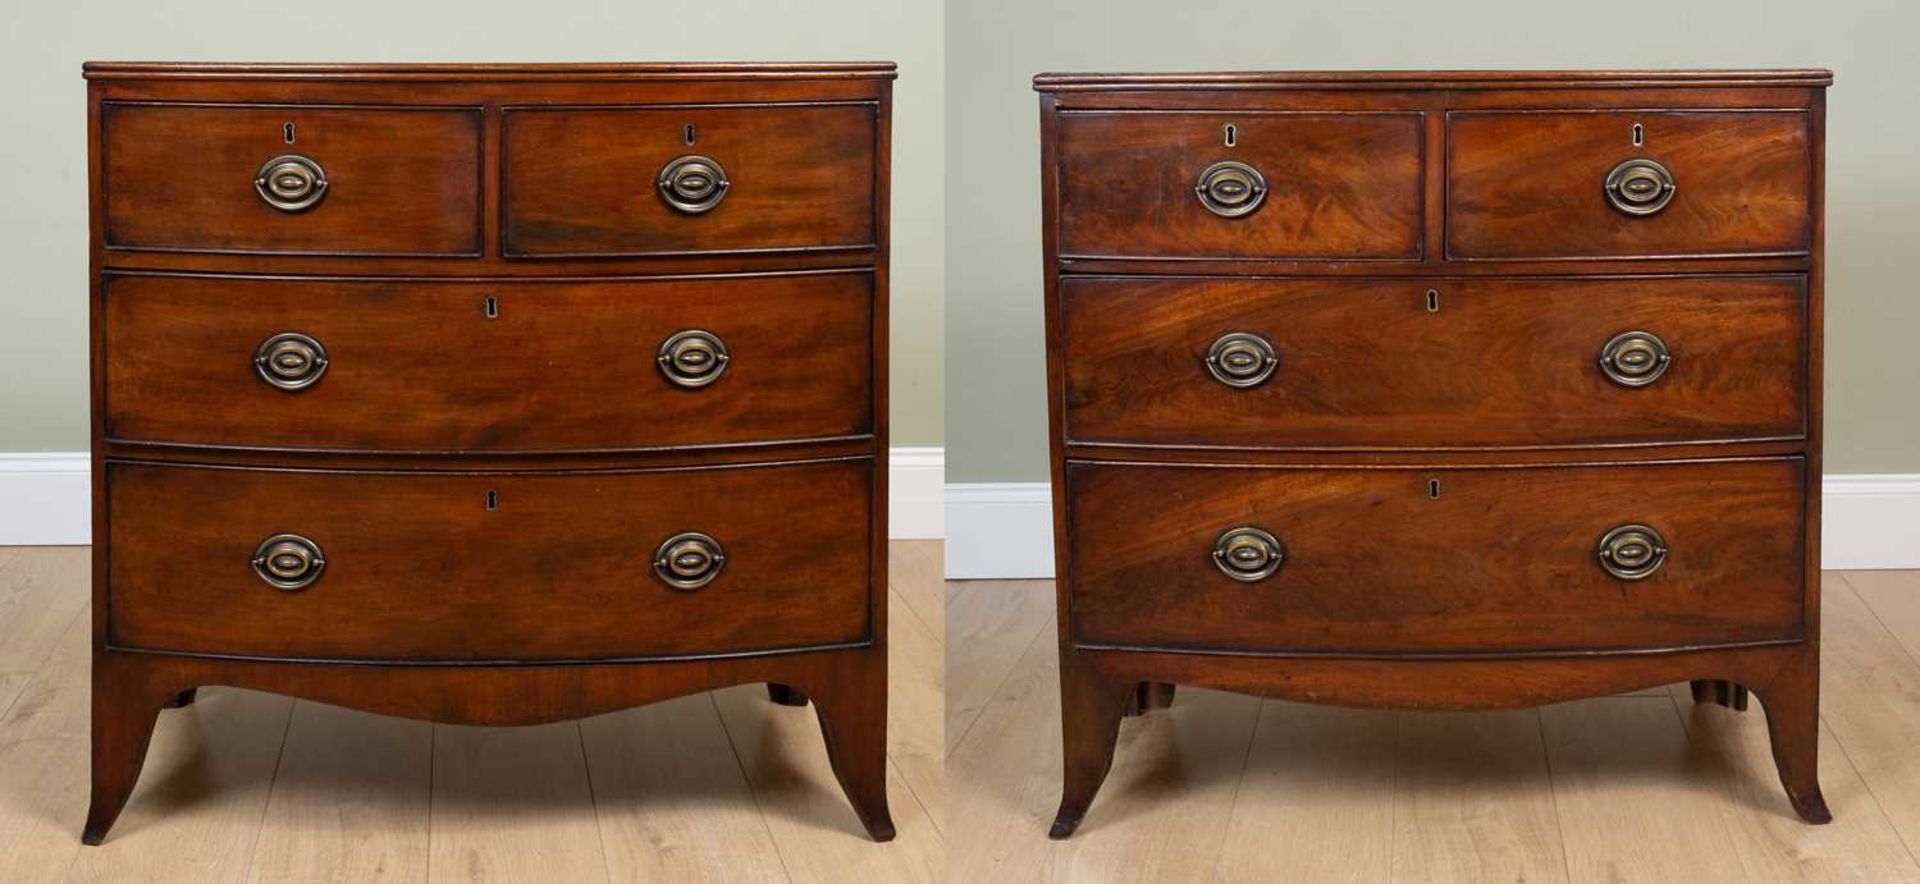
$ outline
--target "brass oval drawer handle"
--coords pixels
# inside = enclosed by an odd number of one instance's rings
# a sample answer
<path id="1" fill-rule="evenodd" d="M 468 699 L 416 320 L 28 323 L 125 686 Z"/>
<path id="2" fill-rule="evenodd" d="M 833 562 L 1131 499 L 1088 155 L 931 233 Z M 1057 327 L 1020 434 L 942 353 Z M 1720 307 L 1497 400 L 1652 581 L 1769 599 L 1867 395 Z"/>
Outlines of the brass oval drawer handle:
<path id="1" fill-rule="evenodd" d="M 1262 204 L 1267 193 L 1267 183 L 1259 171 L 1244 163 L 1233 161 L 1220 161 L 1209 166 L 1199 174 L 1194 190 L 1199 200 L 1210 212 L 1223 217 L 1239 217 L 1252 213 Z"/>
<path id="2" fill-rule="evenodd" d="M 718 161 L 700 155 L 684 155 L 668 162 L 659 173 L 657 180 L 658 191 L 665 202 L 674 209 L 687 214 L 700 214 L 713 209 L 726 197 L 731 183 Z"/>
<path id="3" fill-rule="evenodd" d="M 1616 335 L 1604 344 L 1599 357 L 1600 368 L 1609 379 L 1622 386 L 1636 388 L 1651 384 L 1665 373 L 1671 362 L 1671 354 L 1662 340 L 1650 332 L 1634 330 Z"/>
<path id="4" fill-rule="evenodd" d="M 673 536 L 662 542 L 656 551 L 653 566 L 656 575 L 671 587 L 682 590 L 694 590 L 711 583 L 720 573 L 726 562 L 726 555 L 720 543 L 709 535 L 697 532 L 684 532 Z"/>
<path id="5" fill-rule="evenodd" d="M 1661 567 L 1667 556 L 1668 550 L 1663 537 L 1651 527 L 1639 524 L 1625 524 L 1608 531 L 1601 539 L 1596 550 L 1597 561 L 1601 567 L 1614 577 L 1624 580 L 1638 580 L 1649 576 Z"/>
<path id="6" fill-rule="evenodd" d="M 1273 575 L 1279 569 L 1285 558 L 1285 548 L 1279 539 L 1265 529 L 1249 526 L 1228 529 L 1217 538 L 1212 551 L 1213 562 L 1227 576 L 1238 581 L 1250 583 L 1262 581 Z"/>
<path id="7" fill-rule="evenodd" d="M 1619 163 L 1607 175 L 1604 182 L 1604 191 L 1608 200 L 1613 207 L 1629 215 L 1646 216 L 1660 212 L 1670 203 L 1676 193 L 1676 186 L 1672 175 L 1664 166 L 1650 159 L 1634 158 Z"/>
<path id="8" fill-rule="evenodd" d="M 691 329 L 678 332 L 668 337 L 660 346 L 657 353 L 657 365 L 670 382 L 685 388 L 699 388 L 713 383 L 728 369 L 730 357 L 726 344 L 715 334 L 703 330 Z"/>
<path id="9" fill-rule="evenodd" d="M 276 589 L 289 592 L 302 590 L 316 582 L 327 564 L 318 543 L 300 535 L 287 533 L 273 535 L 259 544 L 251 561 L 255 573 L 265 582 Z"/>
<path id="10" fill-rule="evenodd" d="M 1230 387 L 1245 389 L 1258 386 L 1272 376 L 1278 365 L 1277 353 L 1271 342 L 1259 335 L 1248 332 L 1229 332 L 1217 338 L 1210 346 L 1204 361 L 1208 371 L 1217 381 Z"/>
<path id="11" fill-rule="evenodd" d="M 325 195 L 329 185 L 325 172 L 318 162 L 307 156 L 296 154 L 286 154 L 269 159 L 258 169 L 253 183 L 261 198 L 275 209 L 289 213 L 301 212 L 318 203 Z"/>
<path id="12" fill-rule="evenodd" d="M 306 388 L 317 382 L 326 373 L 329 363 L 326 348 L 309 335 L 292 332 L 283 332 L 270 337 L 259 345 L 254 354 L 255 369 L 261 378 L 274 387 L 287 391 L 294 391 Z"/>

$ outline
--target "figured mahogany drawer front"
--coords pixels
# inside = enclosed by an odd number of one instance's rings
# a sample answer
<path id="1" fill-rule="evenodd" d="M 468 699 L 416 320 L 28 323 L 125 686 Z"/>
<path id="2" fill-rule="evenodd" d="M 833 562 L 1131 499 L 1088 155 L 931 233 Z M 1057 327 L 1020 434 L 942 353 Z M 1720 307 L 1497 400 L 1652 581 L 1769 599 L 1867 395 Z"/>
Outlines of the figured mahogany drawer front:
<path id="1" fill-rule="evenodd" d="M 1069 277 L 1059 283 L 1064 360 L 1066 434 L 1076 443 L 1245 447 L 1392 447 L 1545 446 L 1802 436 L 1805 422 L 1805 279 L 1795 276 L 1637 279 L 1200 279 Z"/>
<path id="2" fill-rule="evenodd" d="M 869 102 L 804 106 L 696 106 L 680 108 L 507 108 L 503 113 L 503 252 L 510 258 L 869 248 L 875 243 L 877 107 Z"/>
<path id="3" fill-rule="evenodd" d="M 1059 253 L 1063 257 L 1282 259 L 1418 259 L 1421 239 L 1422 117 L 1419 113 L 1165 112 L 1070 112 L 1057 115 Z"/>
<path id="4" fill-rule="evenodd" d="M 481 251 L 481 183 L 482 111 L 477 108 L 110 103 L 103 104 L 101 122 L 106 248 L 171 251 L 372 255 L 477 256 Z"/>
<path id="5" fill-rule="evenodd" d="M 1607 111 L 1458 112 L 1448 115 L 1446 238 L 1449 256 L 1458 259 L 1584 258 L 1806 253 L 1813 229 L 1811 115 L 1803 110 L 1775 111 Z"/>
<path id="6" fill-rule="evenodd" d="M 1072 633 L 1079 644 L 1223 652 L 1424 653 L 1596 650 L 1790 640 L 1803 635 L 1804 465 L 1799 457 L 1767 460 L 1575 467 L 1310 469 L 1306 468 L 1068 466 Z M 1228 533 L 1239 527 L 1265 531 L 1278 557 L 1265 556 L 1267 539 Z M 1632 580 L 1613 575 L 1611 566 L 1651 572 Z M 1604 538 L 1611 541 L 1611 559 L 1598 554 Z"/>
<path id="7" fill-rule="evenodd" d="M 871 463 L 865 460 L 788 466 L 566 475 L 427 475 L 236 470 L 115 463 L 109 467 L 109 643 L 119 647 L 270 657 L 415 660 L 520 660 L 597 659 L 730 653 L 856 642 L 868 638 Z M 668 545 L 682 570 L 664 565 L 676 580 L 694 583 L 718 566 L 710 582 L 683 589 L 657 573 L 663 542 L 692 532 L 712 548 Z"/>
<path id="8" fill-rule="evenodd" d="M 708 279 L 450 282 L 210 277 L 114 276 L 106 283 L 106 434 L 120 441 L 304 449 L 482 452 L 619 449 L 837 437 L 872 433 L 872 274 L 861 272 Z"/>

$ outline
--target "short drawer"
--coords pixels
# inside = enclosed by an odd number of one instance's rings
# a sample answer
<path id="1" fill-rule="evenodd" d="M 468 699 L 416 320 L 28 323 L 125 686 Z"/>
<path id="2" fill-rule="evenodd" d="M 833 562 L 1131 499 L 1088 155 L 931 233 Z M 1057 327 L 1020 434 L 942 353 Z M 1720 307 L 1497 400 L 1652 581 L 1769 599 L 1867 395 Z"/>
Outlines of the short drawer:
<path id="1" fill-rule="evenodd" d="M 115 441 L 295 449 L 492 452 L 619 449 L 726 444 L 863 435 L 872 432 L 872 274 L 863 272 L 729 278 L 536 282 L 451 282 L 114 275 L 106 284 L 106 435 Z"/>
<path id="2" fill-rule="evenodd" d="M 603 659 L 727 654 L 859 642 L 869 637 L 872 476 L 870 461 L 625 473 L 420 475 L 221 469 L 113 463 L 108 476 L 110 643 L 118 647 L 266 657 L 432 661 Z"/>
<path id="3" fill-rule="evenodd" d="M 1080 645 L 1242 653 L 1500 653 L 1631 649 L 1794 640 L 1804 635 L 1804 462 L 1789 459 L 1570 467 L 1313 469 L 1309 468 L 1068 466 L 1072 635 Z"/>
<path id="4" fill-rule="evenodd" d="M 1422 114 L 1414 113 L 1170 112 L 1066 111 L 1057 117 L 1058 253 L 1063 257 L 1202 259 L 1418 259 L 1421 249 Z"/>
<path id="5" fill-rule="evenodd" d="M 695 106 L 671 108 L 507 108 L 503 114 L 502 241 L 507 257 L 629 256 L 715 252 L 846 250 L 872 248 L 876 242 L 877 108 L 872 102 L 798 106 Z"/>
<path id="6" fill-rule="evenodd" d="M 1805 111 L 1537 111 L 1529 112 L 1456 112 L 1448 120 L 1446 239 L 1449 256 L 1456 259 L 1532 259 L 1637 258 L 1761 254 L 1795 255 L 1808 253 L 1813 229 L 1812 117 Z"/>
<path id="7" fill-rule="evenodd" d="M 481 189 L 482 113 L 479 108 L 294 105 L 219 105 L 105 102 L 100 115 L 105 246 L 110 249 L 208 252 L 373 255 L 478 256 L 482 249 Z"/>
<path id="8" fill-rule="evenodd" d="M 1067 439 L 1078 443 L 1261 448 L 1308 447 L 1447 448 L 1480 446 L 1531 447 L 1798 437 L 1806 431 L 1806 312 L 1804 276 L 1718 278 L 1353 280 L 1067 278 L 1059 283 Z"/>

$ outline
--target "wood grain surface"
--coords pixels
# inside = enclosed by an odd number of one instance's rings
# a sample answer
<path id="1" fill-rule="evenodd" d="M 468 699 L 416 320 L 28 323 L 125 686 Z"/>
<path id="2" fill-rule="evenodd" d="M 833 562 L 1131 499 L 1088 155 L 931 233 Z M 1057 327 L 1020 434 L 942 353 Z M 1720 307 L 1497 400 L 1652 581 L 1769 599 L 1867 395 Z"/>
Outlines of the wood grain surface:
<path id="1" fill-rule="evenodd" d="M 477 256 L 481 250 L 482 113 L 478 107 L 352 107 L 268 103 L 219 105 L 109 102 L 102 109 L 105 246 L 114 249 L 295 253 Z M 287 153 L 309 157 L 323 169 L 328 185 L 318 204 L 293 214 L 270 206 L 255 189 L 254 178 L 268 160 Z M 285 140 L 288 124 L 293 126 L 294 141 Z"/>
<path id="2" fill-rule="evenodd" d="M 1160 468 L 1070 464 L 1074 636 L 1079 644 L 1227 652 L 1499 653 L 1635 648 L 1796 639 L 1802 632 L 1800 460 L 1782 459 L 1711 464 L 1497 469 L 1356 469 Z M 1273 577 L 1248 585 L 1221 574 L 1210 558 L 1216 536 L 1245 524 L 1267 529 L 1285 545 L 1286 558 Z M 1631 583 L 1610 576 L 1596 563 L 1595 546 L 1606 531 L 1628 522 L 1650 525 L 1664 537 L 1671 552 L 1653 575 Z"/>
<path id="3" fill-rule="evenodd" d="M 110 468 L 109 644 L 115 647 L 268 657 L 472 661 L 518 661 L 724 654 L 867 641 L 870 466 L 863 460 L 810 465 L 625 473 L 432 476 L 208 469 L 117 464 Z M 315 584 L 295 592 L 275 590 L 246 564 L 261 540 L 285 531 L 308 537 L 322 549 L 327 564 Z M 653 573 L 654 548 L 682 531 L 700 531 L 717 539 L 727 557 L 716 580 L 692 591 L 670 587 Z"/>
<path id="4" fill-rule="evenodd" d="M 875 244 L 875 168 L 877 109 L 872 103 L 809 106 L 641 108 L 505 108 L 502 117 L 502 253 L 525 257 L 862 248 Z M 687 214 L 670 207 L 655 190 L 654 177 L 674 158 L 687 155 L 706 156 L 719 164 L 732 184 L 718 205 L 703 214 Z M 687 126 L 693 126 L 694 142 L 686 141 Z"/>
<path id="5" fill-rule="evenodd" d="M 1461 259 L 1566 258 L 1808 252 L 1812 228 L 1812 115 L 1805 111 L 1458 112 L 1448 119 L 1447 253 Z M 1635 157 L 1653 158 L 1671 172 L 1676 186 L 1672 202 L 1656 214 L 1636 218 L 1611 207 L 1603 193 L 1603 181 L 1618 162 Z M 1634 145 L 1631 129 L 1636 122 L 1643 127 L 1644 145 Z"/>
<path id="6" fill-rule="evenodd" d="M 1067 439 L 1073 443 L 1274 448 L 1324 447 L 1409 448 L 1523 447 L 1801 437 L 1805 428 L 1805 280 L 1795 276 L 1626 279 L 1376 279 L 1370 280 L 1069 278 L 1061 283 Z M 1214 339 L 1229 332 L 1251 332 L 1271 342 L 1279 365 L 1266 383 L 1247 389 L 1228 387 L 1208 373 L 1204 360 Z M 1603 374 L 1598 357 L 1609 339 L 1631 329 L 1656 334 L 1673 356 L 1666 373 L 1646 387 L 1623 387 Z"/>
<path id="7" fill-rule="evenodd" d="M 457 282 L 115 275 L 106 283 L 107 436 L 119 441 L 236 447 L 459 453 L 642 449 L 858 436 L 872 433 L 872 272 L 853 272 L 733 278 Z M 326 348 L 329 364 L 318 382 L 296 392 L 277 389 L 259 378 L 252 361 L 260 342 L 288 330 L 309 335 Z M 676 386 L 655 364 L 658 348 L 671 334 L 696 329 L 716 335 L 728 349 L 729 360 L 719 380 L 698 389 Z"/>
<path id="8" fill-rule="evenodd" d="M 1418 258 L 1421 242 L 1422 118 L 1419 114 L 1163 113 L 1063 113 L 1058 128 L 1060 254 L 1078 256 L 1131 256 L 1185 258 L 1309 257 L 1323 259 Z M 1269 188 L 1263 204 L 1249 214 L 1229 219 L 1212 214 L 1195 195 L 1195 184 L 1203 169 L 1223 159 L 1245 163 L 1260 171 Z M 1229 125 L 1236 127 L 1236 146 L 1225 146 L 1223 130 Z"/>

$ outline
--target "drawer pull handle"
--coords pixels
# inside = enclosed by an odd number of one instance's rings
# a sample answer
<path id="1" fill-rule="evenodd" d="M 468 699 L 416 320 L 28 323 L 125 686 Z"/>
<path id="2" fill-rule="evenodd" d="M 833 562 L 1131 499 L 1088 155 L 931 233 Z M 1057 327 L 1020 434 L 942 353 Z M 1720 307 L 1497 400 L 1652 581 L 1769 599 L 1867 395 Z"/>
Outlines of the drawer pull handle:
<path id="1" fill-rule="evenodd" d="M 1250 583 L 1262 581 L 1276 573 L 1285 558 L 1285 546 L 1271 533 L 1258 527 L 1244 526 L 1230 529 L 1221 534 L 1215 542 L 1212 554 L 1215 565 L 1227 576 L 1237 581 Z"/>
<path id="2" fill-rule="evenodd" d="M 1609 531 L 1602 537 L 1596 550 L 1597 560 L 1601 567 L 1613 576 L 1622 580 L 1639 580 L 1651 575 L 1664 563 L 1668 550 L 1662 536 L 1652 528 L 1642 524 L 1628 524 L 1619 526 Z"/>
<path id="3" fill-rule="evenodd" d="M 726 555 L 719 542 L 709 535 L 697 532 L 686 532 L 671 536 L 656 549 L 653 566 L 656 575 L 671 587 L 681 590 L 694 590 L 711 583 L 721 571 L 726 561 Z"/>
<path id="4" fill-rule="evenodd" d="M 1635 330 L 1622 333 L 1612 338 L 1603 346 L 1599 358 L 1600 368 L 1609 379 L 1622 386 L 1633 388 L 1649 385 L 1663 375 L 1670 365 L 1671 356 L 1667 347 L 1659 337 L 1648 332 Z"/>
<path id="5" fill-rule="evenodd" d="M 321 548 L 312 540 L 296 534 L 277 534 L 266 539 L 258 547 L 251 561 L 255 573 L 267 584 L 278 590 L 291 592 L 305 589 L 319 579 L 326 564 Z"/>
<path id="6" fill-rule="evenodd" d="M 311 386 L 325 374 L 329 364 L 327 350 L 316 339 L 300 333 L 284 332 L 270 337 L 257 348 L 254 355 L 255 368 L 260 377 L 274 387 L 287 391 L 296 391 Z"/>
<path id="7" fill-rule="evenodd" d="M 715 382 L 728 368 L 730 357 L 725 343 L 717 336 L 704 330 L 690 329 L 671 334 L 660 346 L 657 355 L 657 365 L 668 380 L 679 386 L 687 388 L 700 388 Z"/>
<path id="8" fill-rule="evenodd" d="M 1251 332 L 1229 332 L 1220 336 L 1210 345 L 1205 361 L 1206 369 L 1217 381 L 1230 387 L 1241 389 L 1255 387 L 1265 382 L 1277 368 L 1278 360 L 1275 348 L 1267 339 Z"/>
<path id="9" fill-rule="evenodd" d="M 1201 172 L 1194 189 L 1199 200 L 1207 209 L 1217 215 L 1230 218 L 1243 216 L 1253 212 L 1263 203 L 1268 188 L 1264 177 L 1253 167 L 1237 161 L 1221 161 L 1211 165 Z"/>
<path id="10" fill-rule="evenodd" d="M 1658 213 L 1670 203 L 1676 191 L 1673 176 L 1664 166 L 1650 159 L 1637 158 L 1624 161 L 1615 166 L 1605 178 L 1604 189 L 1607 199 L 1617 209 L 1629 215 L 1646 216 Z"/>
<path id="11" fill-rule="evenodd" d="M 254 181 L 257 192 L 268 205 L 282 212 L 295 213 L 303 211 L 318 203 L 325 195 L 329 185 L 324 171 L 318 162 L 307 156 L 296 154 L 287 154 L 268 159 L 257 172 Z"/>
<path id="12" fill-rule="evenodd" d="M 684 155 L 668 162 L 659 173 L 657 184 L 661 198 L 671 207 L 686 214 L 701 214 L 714 208 L 724 199 L 730 187 L 730 182 L 724 170 L 717 161 L 698 155 Z"/>

